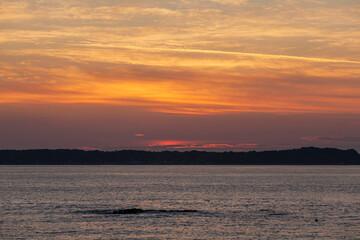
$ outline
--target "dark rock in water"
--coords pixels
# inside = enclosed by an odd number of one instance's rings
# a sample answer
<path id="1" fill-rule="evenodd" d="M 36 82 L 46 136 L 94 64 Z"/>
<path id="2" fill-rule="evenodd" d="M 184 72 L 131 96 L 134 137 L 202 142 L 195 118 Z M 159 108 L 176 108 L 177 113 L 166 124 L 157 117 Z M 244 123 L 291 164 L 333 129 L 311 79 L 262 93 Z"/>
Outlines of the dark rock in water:
<path id="1" fill-rule="evenodd" d="M 180 213 L 195 212 L 199 212 L 196 210 L 146 210 L 135 208 L 131 208 L 133 209 L 125 209 L 115 210 L 110 213 L 115 214 L 130 214 L 147 213 L 164 213 L 162 212 L 169 213 Z"/>
<path id="2" fill-rule="evenodd" d="M 196 210 L 181 210 L 178 212 L 199 212 Z"/>
<path id="3" fill-rule="evenodd" d="M 199 212 L 196 210 L 161 210 L 159 211 L 170 212 Z"/>
<path id="4" fill-rule="evenodd" d="M 113 211 L 113 214 L 133 214 L 142 213 L 146 212 L 142 209 L 133 208 L 131 209 L 125 209 L 117 210 Z"/>

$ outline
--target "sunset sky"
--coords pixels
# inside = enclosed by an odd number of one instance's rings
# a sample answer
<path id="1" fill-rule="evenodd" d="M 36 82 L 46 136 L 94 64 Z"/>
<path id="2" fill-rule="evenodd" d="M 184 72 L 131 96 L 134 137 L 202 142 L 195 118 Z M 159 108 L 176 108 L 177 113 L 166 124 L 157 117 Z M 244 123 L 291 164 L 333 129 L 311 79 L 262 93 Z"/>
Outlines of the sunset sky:
<path id="1" fill-rule="evenodd" d="M 360 150 L 360 0 L 126 0 L 122 1 L 108 0 L 36 0 L 12 1 L 1 0 L 0 5 L 0 149 L 67 148 L 113 150 L 123 149 L 240 151 L 296 148 L 306 146 L 331 147 Z"/>

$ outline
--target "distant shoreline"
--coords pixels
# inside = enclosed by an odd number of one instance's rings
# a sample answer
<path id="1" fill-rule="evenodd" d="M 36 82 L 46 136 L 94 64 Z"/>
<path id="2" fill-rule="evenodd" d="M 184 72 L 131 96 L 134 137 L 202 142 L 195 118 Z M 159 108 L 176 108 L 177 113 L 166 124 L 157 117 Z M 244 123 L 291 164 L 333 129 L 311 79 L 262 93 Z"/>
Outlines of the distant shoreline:
<path id="1" fill-rule="evenodd" d="M 342 150 L 334 148 L 327 148 L 305 147 L 303 148 L 286 150 L 238 152 L 216 152 L 194 151 L 179 152 L 177 151 L 166 151 L 158 152 L 131 150 L 111 151 L 111 152 L 95 150 L 91 151 L 64 149 L 51 150 L 47 149 L 29 150 L 0 150 L 0 165 L 360 165 L 360 155 L 354 149 L 346 150 Z"/>

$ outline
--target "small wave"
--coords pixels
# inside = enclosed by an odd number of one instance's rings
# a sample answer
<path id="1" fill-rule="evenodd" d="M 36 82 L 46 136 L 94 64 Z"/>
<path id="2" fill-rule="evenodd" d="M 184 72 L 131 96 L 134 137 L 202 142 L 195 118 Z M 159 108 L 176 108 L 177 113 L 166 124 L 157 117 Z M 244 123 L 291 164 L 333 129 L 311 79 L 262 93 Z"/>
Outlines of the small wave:
<path id="1" fill-rule="evenodd" d="M 269 216 L 280 216 L 289 215 L 289 213 L 283 212 L 276 212 L 275 210 L 267 209 L 260 209 L 257 211 L 262 212 L 266 213 Z"/>
<path id="2" fill-rule="evenodd" d="M 288 213 L 269 213 L 269 216 L 279 216 L 290 215 Z"/>

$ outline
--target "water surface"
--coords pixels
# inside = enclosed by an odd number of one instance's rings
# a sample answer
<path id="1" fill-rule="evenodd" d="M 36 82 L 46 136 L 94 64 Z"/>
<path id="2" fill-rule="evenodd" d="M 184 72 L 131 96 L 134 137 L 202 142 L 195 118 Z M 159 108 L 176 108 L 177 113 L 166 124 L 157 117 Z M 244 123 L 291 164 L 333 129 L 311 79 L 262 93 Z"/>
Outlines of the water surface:
<path id="1" fill-rule="evenodd" d="M 360 233 L 360 166 L 0 166 L 0 239 L 7 239 L 132 239 L 315 239 L 359 239 Z M 100 214 L 93 210 L 114 210 L 126 208 L 175 210 L 192 209 L 199 212 L 149 212 L 133 215 Z"/>

